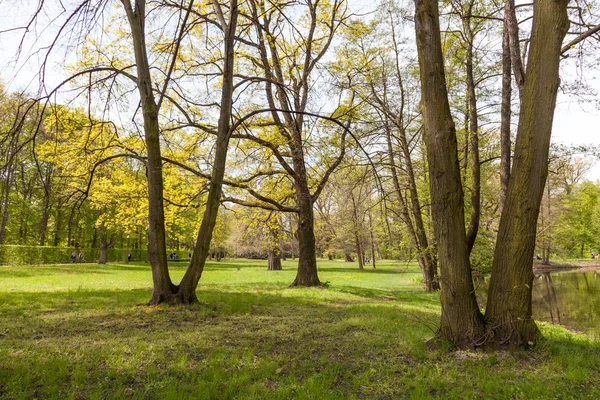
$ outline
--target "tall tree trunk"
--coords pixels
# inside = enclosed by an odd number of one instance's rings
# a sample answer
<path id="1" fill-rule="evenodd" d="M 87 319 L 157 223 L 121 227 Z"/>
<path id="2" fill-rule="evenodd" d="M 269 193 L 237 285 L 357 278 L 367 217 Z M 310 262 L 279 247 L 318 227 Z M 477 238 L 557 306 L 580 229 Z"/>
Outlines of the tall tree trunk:
<path id="1" fill-rule="evenodd" d="M 417 188 L 411 153 L 407 138 L 404 117 L 406 101 L 402 68 L 399 62 L 399 57 L 395 56 L 395 72 L 401 94 L 400 98 L 399 111 L 394 119 L 395 124 L 398 129 L 398 138 L 401 150 L 404 157 L 404 167 L 409 189 L 410 209 L 404 201 L 397 174 L 391 139 L 391 133 L 386 123 L 386 133 L 388 156 L 394 187 L 400 202 L 401 212 L 405 220 L 410 224 L 408 227 L 413 243 L 417 250 L 417 259 L 420 266 L 427 291 L 439 290 L 439 283 L 437 273 L 437 259 L 430 248 L 427 233 L 424 227 L 421 208 Z M 392 29 L 392 44 L 397 55 L 400 51 L 394 29 Z M 387 104 L 382 104 L 389 114 L 393 114 Z M 379 98 L 376 93 L 373 86 L 371 86 L 375 98 Z M 408 214 L 412 211 L 412 217 Z"/>
<path id="2" fill-rule="evenodd" d="M 371 258 L 372 268 L 375 269 L 376 267 L 376 246 L 374 238 L 372 221 L 372 217 L 370 213 L 369 216 L 369 228 L 370 234 L 371 254 Z"/>
<path id="3" fill-rule="evenodd" d="M 45 179 L 42 176 L 42 183 L 44 187 L 44 207 L 41 221 L 40 226 L 40 239 L 39 243 L 41 247 L 45 245 L 46 233 L 50 215 L 51 208 L 52 182 L 52 167 L 48 167 L 48 170 Z"/>
<path id="4" fill-rule="evenodd" d="M 559 81 L 559 67 L 561 46 L 569 26 L 567 11 L 568 0 L 537 0 L 534 4 L 534 11 L 531 43 L 521 100 L 520 117 L 515 146 L 514 163 L 509 184 L 505 206 L 501 217 L 493 264 L 486 310 L 486 321 L 493 332 L 495 342 L 514 345 L 519 344 L 530 345 L 540 339 L 540 333 L 532 318 L 531 303 L 533 274 L 532 267 L 538 214 L 548 171 L 548 158 L 552 125 Z"/>
<path id="5" fill-rule="evenodd" d="M 218 3 L 214 1 L 215 10 L 220 17 L 221 26 L 224 33 L 224 57 L 222 91 L 220 110 L 215 147 L 215 153 L 208 197 L 205 210 L 190 263 L 180 284 L 177 296 L 179 301 L 183 303 L 192 303 L 197 302 L 196 289 L 200 280 L 209 250 L 220 204 L 229 141 L 231 134 L 230 129 L 231 123 L 234 85 L 233 81 L 235 48 L 235 36 L 239 11 L 237 0 L 230 0 L 230 19 L 227 24 L 223 17 L 223 13 Z"/>
<path id="6" fill-rule="evenodd" d="M 364 269 L 364 251 L 359 237 L 358 232 L 355 232 L 355 243 L 357 250 L 357 258 L 359 266 L 359 269 L 362 270 Z"/>
<path id="7" fill-rule="evenodd" d="M 551 189 L 549 184 L 546 189 L 547 201 L 547 218 L 548 222 L 547 224 L 545 238 L 546 236 L 546 242 L 544 248 L 542 264 L 546 265 L 550 265 L 550 255 L 552 243 L 552 227 L 551 222 L 552 218 L 551 205 Z"/>
<path id="8" fill-rule="evenodd" d="M 475 36 L 471 25 L 472 11 L 474 0 L 471 0 L 466 15 L 463 19 L 463 24 L 467 40 L 466 63 L 466 75 L 467 97 L 469 117 L 469 136 L 468 134 L 470 152 L 472 185 L 471 196 L 471 216 L 467 232 L 467 243 L 469 254 L 472 250 L 478 233 L 481 210 L 481 173 L 479 153 L 478 118 L 478 114 L 476 94 L 476 87 L 473 69 L 473 60 L 474 56 L 473 47 Z"/>
<path id="9" fill-rule="evenodd" d="M 388 161 L 394 187 L 394 191 L 398 199 L 399 210 L 403 221 L 407 228 L 412 242 L 416 249 L 417 253 L 417 260 L 419 264 L 423 278 L 425 286 L 428 291 L 439 290 L 439 283 L 437 277 L 437 261 L 432 257 L 422 219 L 414 177 L 414 172 L 408 149 L 408 144 L 406 140 L 405 131 L 402 130 L 399 135 L 401 139 L 401 146 L 405 157 L 406 169 L 409 174 L 411 201 L 413 208 L 413 212 L 415 219 L 415 224 L 410 215 L 409 210 L 400 185 L 389 127 L 386 127 L 386 137 Z"/>
<path id="10" fill-rule="evenodd" d="M 462 186 L 458 156 L 455 126 L 451 116 L 446 85 L 440 35 L 438 0 L 415 0 L 415 21 L 418 55 L 420 69 L 422 96 L 422 104 L 425 124 L 424 141 L 426 145 L 429 170 L 432 215 L 439 259 L 441 264 L 441 295 L 442 313 L 440 325 L 437 336 L 453 343 L 458 346 L 475 346 L 482 340 L 485 331 L 482 317 L 475 298 L 464 223 L 464 207 Z"/>
<path id="11" fill-rule="evenodd" d="M 129 22 L 133 41 L 138 81 L 137 85 L 140 97 L 144 126 L 144 131 L 147 156 L 147 174 L 149 209 L 148 250 L 153 280 L 153 293 L 149 304 L 157 304 L 171 299 L 175 288 L 170 278 L 167 262 L 166 251 L 163 196 L 162 158 L 160 144 L 160 129 L 158 119 L 158 107 L 154 97 L 149 62 L 147 57 L 145 23 L 145 0 L 135 0 L 135 7 L 132 7 L 130 0 L 122 0 Z"/>
<path id="12" fill-rule="evenodd" d="M 410 200 L 414 222 L 414 227 L 415 239 L 418 246 L 418 258 L 421 259 L 425 269 L 426 277 L 425 283 L 428 291 L 436 291 L 440 289 L 437 267 L 437 259 L 434 253 L 430 247 L 425 228 L 417 188 L 415 175 L 405 129 L 402 129 L 399 135 L 399 138 L 405 162 L 405 167 L 408 180 Z"/>
<path id="13" fill-rule="evenodd" d="M 73 224 L 75 213 L 75 206 L 71 208 L 69 217 L 68 226 L 67 238 L 68 240 L 68 246 L 74 246 L 73 239 Z"/>
<path id="14" fill-rule="evenodd" d="M 0 222 L 0 244 L 3 244 L 4 242 L 6 227 L 9 215 L 8 211 L 9 199 L 11 184 L 11 179 L 14 172 L 14 161 L 7 165 L 7 172 L 4 184 L 4 195 L 2 201 L 2 218 Z"/>
<path id="15" fill-rule="evenodd" d="M 358 212 L 355 198 L 353 193 L 351 193 L 352 204 L 353 208 L 354 230 L 354 235 L 355 243 L 357 251 L 357 257 L 360 271 L 364 269 L 364 252 L 360 236 L 360 228 Z"/>
<path id="16" fill-rule="evenodd" d="M 510 177 L 511 157 L 511 106 L 512 86 L 511 82 L 512 72 L 512 68 L 510 52 L 510 38 L 507 19 L 510 12 L 510 2 L 507 2 L 505 8 L 504 24 L 502 48 L 502 89 L 501 112 L 501 124 L 500 128 L 501 136 L 501 147 L 500 178 L 501 183 L 499 205 L 499 212 L 501 214 L 505 201 Z"/>
<path id="17" fill-rule="evenodd" d="M 58 202 L 57 205 L 56 209 L 55 224 L 54 235 L 53 244 L 54 246 L 58 246 L 60 242 L 60 237 L 62 226 L 62 207 L 60 206 L 60 202 Z"/>

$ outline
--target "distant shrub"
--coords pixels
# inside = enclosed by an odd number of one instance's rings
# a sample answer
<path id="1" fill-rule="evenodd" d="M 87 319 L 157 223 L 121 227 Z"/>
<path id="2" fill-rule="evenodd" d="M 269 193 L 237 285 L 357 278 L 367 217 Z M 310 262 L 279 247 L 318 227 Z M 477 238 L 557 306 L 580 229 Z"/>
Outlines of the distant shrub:
<path id="1" fill-rule="evenodd" d="M 77 249 L 64 247 L 44 246 L 10 245 L 0 245 L 0 265 L 46 264 L 71 263 L 71 254 L 75 250 L 84 252 L 84 262 L 94 262 L 99 259 L 100 253 L 100 248 L 89 248 Z M 107 250 L 107 262 L 127 261 L 127 249 L 119 249 L 111 248 Z M 146 261 L 147 250 L 129 250 L 132 256 L 132 260 L 137 261 Z"/>

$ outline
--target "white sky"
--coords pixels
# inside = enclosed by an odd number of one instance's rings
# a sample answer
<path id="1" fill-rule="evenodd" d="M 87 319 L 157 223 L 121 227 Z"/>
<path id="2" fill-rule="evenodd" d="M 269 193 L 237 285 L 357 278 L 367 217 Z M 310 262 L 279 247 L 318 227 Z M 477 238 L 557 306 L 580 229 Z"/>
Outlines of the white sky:
<path id="1" fill-rule="evenodd" d="M 573 144 L 578 145 L 589 145 L 600 146 L 600 111 L 592 104 L 584 104 L 580 103 L 566 95 L 559 93 L 553 125 L 552 142 L 569 145 Z M 594 181 L 600 180 L 600 160 L 596 160 L 595 164 L 585 177 L 588 179 Z M 600 80 L 592 76 L 594 72 L 590 70 L 589 75 L 588 83 L 595 88 L 597 92 L 600 92 Z"/>

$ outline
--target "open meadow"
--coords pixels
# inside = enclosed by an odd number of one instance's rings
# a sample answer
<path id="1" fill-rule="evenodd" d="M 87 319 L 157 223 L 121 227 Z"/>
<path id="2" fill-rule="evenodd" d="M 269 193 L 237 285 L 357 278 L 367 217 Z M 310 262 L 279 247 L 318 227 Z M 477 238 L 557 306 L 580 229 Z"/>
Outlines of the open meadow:
<path id="1" fill-rule="evenodd" d="M 425 293 L 419 281 L 420 275 L 415 265 L 388 261 L 379 263 L 376 270 L 359 271 L 355 264 L 338 261 L 319 261 L 319 275 L 328 288 L 288 288 L 295 275 L 295 261 L 284 261 L 282 271 L 268 271 L 265 260 L 226 260 L 208 263 L 198 289 L 199 305 L 146 307 L 151 294 L 151 273 L 148 265 L 142 263 L 98 265 L 94 264 L 0 267 L 0 399 L 107 399 L 118 398 L 151 399 L 312 399 L 483 398 L 514 399 L 543 398 L 600 399 L 600 343 L 546 324 L 540 324 L 547 339 L 531 351 L 452 351 L 446 348 L 428 349 L 426 341 L 432 337 L 440 318 L 439 294 Z M 170 265 L 175 281 L 182 277 L 186 264 L 182 262 Z"/>

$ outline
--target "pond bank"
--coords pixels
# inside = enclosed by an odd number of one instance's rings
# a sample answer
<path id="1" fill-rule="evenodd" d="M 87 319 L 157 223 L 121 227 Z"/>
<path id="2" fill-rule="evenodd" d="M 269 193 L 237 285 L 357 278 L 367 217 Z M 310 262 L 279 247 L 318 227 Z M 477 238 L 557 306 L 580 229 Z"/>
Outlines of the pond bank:
<path id="1" fill-rule="evenodd" d="M 568 261 L 552 262 L 547 265 L 539 263 L 533 263 L 533 273 L 556 272 L 575 270 L 578 270 L 582 272 L 587 272 L 591 271 L 600 270 L 600 260 L 591 260 L 587 261 L 581 260 L 576 261 Z"/>

